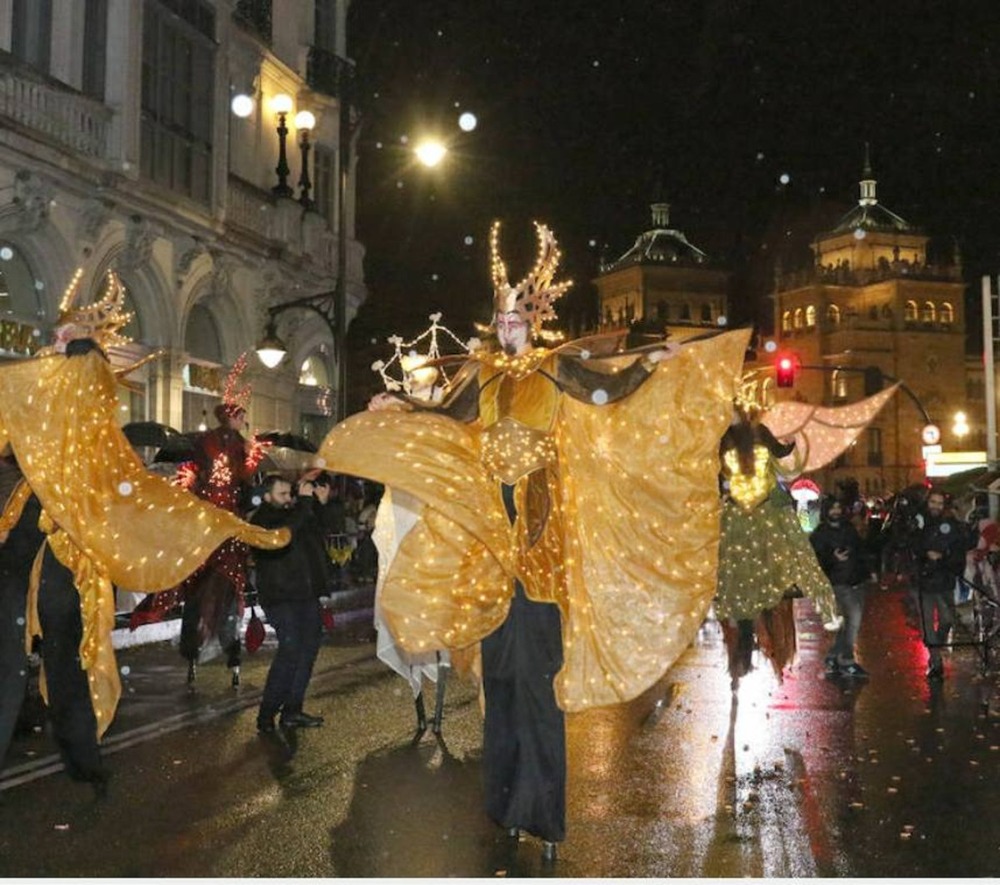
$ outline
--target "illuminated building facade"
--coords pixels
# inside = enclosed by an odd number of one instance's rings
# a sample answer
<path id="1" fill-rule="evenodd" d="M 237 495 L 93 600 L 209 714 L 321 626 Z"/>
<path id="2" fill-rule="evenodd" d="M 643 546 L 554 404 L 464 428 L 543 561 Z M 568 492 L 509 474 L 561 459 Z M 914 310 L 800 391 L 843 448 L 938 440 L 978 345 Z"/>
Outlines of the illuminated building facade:
<path id="1" fill-rule="evenodd" d="M 142 367 L 122 396 L 122 422 L 149 419 L 185 430 L 195 430 L 219 400 L 223 378 L 242 353 L 253 350 L 266 324 L 268 306 L 335 289 L 341 266 L 348 322 L 364 299 L 363 250 L 354 235 L 354 167 L 341 171 L 341 99 L 351 78 L 344 39 L 348 0 L 90 0 L 0 0 L 0 359 L 23 358 L 48 341 L 61 293 L 77 267 L 83 267 L 81 302 L 91 300 L 108 268 L 116 269 L 128 290 L 128 306 L 135 314 L 128 351 L 111 355 L 117 362 L 163 349 L 165 356 Z M 249 418 L 252 429 L 292 430 L 319 441 L 332 421 L 338 374 L 330 325 L 314 310 L 287 310 L 277 320 L 289 354 L 276 370 L 265 370 L 253 356 L 246 378 L 255 388 Z M 279 117 L 279 95 L 290 105 Z"/>
<path id="2" fill-rule="evenodd" d="M 878 202 L 875 178 L 866 159 L 858 203 L 832 229 L 813 240 L 814 263 L 811 267 L 779 276 L 773 295 L 775 339 L 780 353 L 792 353 L 801 365 L 793 389 L 775 390 L 776 396 L 833 406 L 857 401 L 876 387 L 878 374 L 905 382 L 941 432 L 940 444 L 947 450 L 969 447 L 975 440 L 954 435 L 951 417 L 958 411 L 968 412 L 965 303 L 961 264 L 956 254 L 940 264 L 928 260 L 928 236 Z M 892 492 L 925 478 L 921 431 L 927 422 L 916 403 L 901 390 L 849 451 L 816 479 L 829 491 L 838 479 L 857 478 L 861 494 L 875 496 Z M 774 359 L 758 352 L 759 366 Z"/>
<path id="3" fill-rule="evenodd" d="M 660 337 L 666 331 L 679 340 L 695 332 L 717 327 L 721 318 L 727 316 L 729 273 L 713 264 L 708 255 L 690 242 L 681 231 L 670 227 L 669 204 L 657 201 L 651 205 L 652 227 L 639 236 L 632 247 L 615 261 L 602 265 L 594 283 L 598 290 L 600 314 L 599 329 L 605 331 L 632 329 Z"/>

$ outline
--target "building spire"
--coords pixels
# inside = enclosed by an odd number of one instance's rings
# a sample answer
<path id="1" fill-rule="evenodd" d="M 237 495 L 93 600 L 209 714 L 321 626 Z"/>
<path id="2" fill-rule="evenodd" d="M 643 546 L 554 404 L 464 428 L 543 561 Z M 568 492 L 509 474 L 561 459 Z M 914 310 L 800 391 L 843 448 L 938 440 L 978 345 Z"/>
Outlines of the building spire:
<path id="1" fill-rule="evenodd" d="M 860 205 L 865 206 L 873 205 L 877 204 L 876 191 L 876 182 L 871 166 L 869 142 L 865 141 L 865 146 L 863 176 L 860 182 L 860 197 L 859 201 Z"/>
<path id="2" fill-rule="evenodd" d="M 669 216 L 670 204 L 666 202 L 658 201 L 650 204 L 653 228 L 664 229 L 669 226 Z"/>

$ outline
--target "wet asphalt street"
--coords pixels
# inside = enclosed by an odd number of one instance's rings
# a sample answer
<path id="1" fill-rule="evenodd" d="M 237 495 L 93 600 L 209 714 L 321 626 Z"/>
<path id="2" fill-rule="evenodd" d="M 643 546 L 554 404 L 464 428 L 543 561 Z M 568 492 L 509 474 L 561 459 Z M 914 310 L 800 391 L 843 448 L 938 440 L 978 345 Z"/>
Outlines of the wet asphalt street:
<path id="1" fill-rule="evenodd" d="M 569 716 L 568 837 L 555 864 L 543 865 L 537 840 L 510 841 L 481 811 L 481 727 L 476 690 L 454 678 L 448 689 L 442 742 L 429 733 L 415 743 L 412 699 L 407 685 L 375 659 L 369 621 L 352 621 L 326 637 L 306 710 L 326 716 L 325 727 L 260 738 L 253 719 L 273 645 L 247 658 L 241 688 L 233 690 L 220 659 L 202 666 L 194 693 L 187 690 L 181 658 L 168 642 L 119 651 L 126 693 L 104 746 L 112 780 L 105 799 L 65 777 L 44 731 L 19 736 L 0 775 L 0 876 L 396 876 L 719 877 L 746 876 L 995 876 L 1000 869 L 1000 686 L 995 675 L 982 676 L 975 647 L 946 652 L 946 680 L 930 685 L 924 678 L 925 656 L 904 590 L 871 592 L 859 655 L 872 674 L 869 681 L 824 678 L 821 661 L 828 641 L 807 602 L 798 601 L 800 655 L 780 685 L 768 668 L 755 670 L 732 695 L 719 630 L 712 621 L 661 683 L 630 704 Z"/>

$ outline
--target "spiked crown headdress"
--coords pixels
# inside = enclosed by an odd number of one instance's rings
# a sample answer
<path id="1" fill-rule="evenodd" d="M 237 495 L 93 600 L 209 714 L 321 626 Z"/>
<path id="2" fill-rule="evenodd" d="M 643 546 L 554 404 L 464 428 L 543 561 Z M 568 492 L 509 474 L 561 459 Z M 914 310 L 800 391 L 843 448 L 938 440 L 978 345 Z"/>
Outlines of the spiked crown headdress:
<path id="1" fill-rule="evenodd" d="M 134 314 L 124 309 L 126 289 L 112 269 L 107 271 L 104 291 L 99 299 L 87 305 L 75 305 L 84 269 L 78 268 L 64 294 L 59 306 L 57 326 L 75 326 L 80 332 L 80 336 L 94 339 L 102 349 L 127 344 L 132 340 L 120 332 L 133 318 Z"/>
<path id="2" fill-rule="evenodd" d="M 499 241 L 500 221 L 494 221 L 490 235 L 491 269 L 494 292 L 494 306 L 497 313 L 516 312 L 529 324 L 535 334 L 541 333 L 543 324 L 557 317 L 553 305 L 572 285 L 572 281 L 553 283 L 561 254 L 553 233 L 546 225 L 534 221 L 538 243 L 538 255 L 533 270 L 514 286 L 509 283 L 506 266 L 499 254 Z"/>

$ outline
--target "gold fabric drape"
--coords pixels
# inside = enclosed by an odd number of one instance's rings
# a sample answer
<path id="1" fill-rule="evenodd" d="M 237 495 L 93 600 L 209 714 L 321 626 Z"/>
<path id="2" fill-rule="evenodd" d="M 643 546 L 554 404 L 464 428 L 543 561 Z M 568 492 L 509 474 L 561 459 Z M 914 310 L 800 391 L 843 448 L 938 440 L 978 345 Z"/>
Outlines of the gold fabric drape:
<path id="1" fill-rule="evenodd" d="M 271 550 L 288 544 L 288 530 L 270 532 L 251 525 L 148 472 L 119 428 L 115 376 L 109 364 L 96 351 L 82 356 L 51 355 L 5 366 L 0 369 L 0 450 L 9 442 L 27 481 L 41 503 L 53 553 L 72 571 L 80 595 L 84 630 L 80 659 L 89 676 L 100 734 L 109 726 L 121 691 L 110 638 L 114 615 L 113 584 L 141 592 L 156 592 L 176 586 L 200 566 L 228 537 Z"/>
<path id="2" fill-rule="evenodd" d="M 551 434 L 558 452 L 554 465 L 517 481 L 518 512 L 533 493 L 529 476 L 545 475 L 550 509 L 542 535 L 530 546 L 531 524 L 508 525 L 497 482 L 481 463 L 483 419 L 466 425 L 430 412 L 378 412 L 355 415 L 333 428 L 319 454 L 328 469 L 371 479 L 416 496 L 425 504 L 419 520 L 400 545 L 383 587 L 383 614 L 398 643 L 406 650 L 463 649 L 489 635 L 505 619 L 516 576 L 530 597 L 561 604 L 565 665 L 557 678 L 557 700 L 568 711 L 632 699 L 656 681 L 692 640 L 714 596 L 719 541 L 718 445 L 729 422 L 749 333 L 740 330 L 684 346 L 679 355 L 658 365 L 647 382 L 625 399 L 601 406 L 560 397 Z"/>

